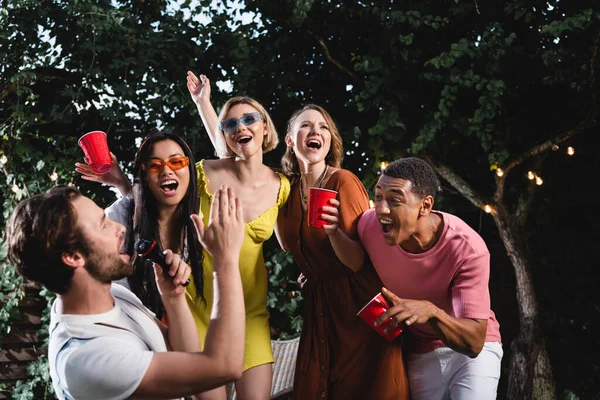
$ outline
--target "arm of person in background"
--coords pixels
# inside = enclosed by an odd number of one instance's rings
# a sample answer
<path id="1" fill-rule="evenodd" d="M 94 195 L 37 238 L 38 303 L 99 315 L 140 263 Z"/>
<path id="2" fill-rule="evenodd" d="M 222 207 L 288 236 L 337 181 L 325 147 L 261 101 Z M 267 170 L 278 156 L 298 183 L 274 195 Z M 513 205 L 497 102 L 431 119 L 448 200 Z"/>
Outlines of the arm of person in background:
<path id="1" fill-rule="evenodd" d="M 132 185 L 121 169 L 115 155 L 111 152 L 110 154 L 112 163 L 111 168 L 106 174 L 99 174 L 93 171 L 93 169 L 88 165 L 88 161 L 84 157 L 85 164 L 77 162 L 76 165 L 75 171 L 81 174 L 82 179 L 89 181 L 97 182 L 111 186 L 113 186 L 117 188 L 123 197 L 129 195 L 132 191 Z"/>
<path id="2" fill-rule="evenodd" d="M 362 268 L 365 262 L 366 253 L 359 239 L 355 240 L 352 238 L 357 236 L 356 231 L 359 219 L 363 213 L 369 206 L 368 195 L 361 181 L 353 174 L 349 171 L 341 169 L 336 171 L 340 183 L 337 189 L 338 193 L 338 199 L 333 199 L 329 201 L 329 205 L 323 207 L 321 217 L 329 223 L 323 227 L 328 235 L 331 244 L 339 260 L 349 268 L 356 272 Z"/>
<path id="3" fill-rule="evenodd" d="M 188 71 L 187 76 L 187 87 L 191 97 L 197 108 L 209 137 L 209 138 L 215 149 L 217 148 L 216 137 L 217 132 L 218 116 L 210 101 L 211 88 L 209 79 L 205 75 L 201 74 L 199 79 L 193 72 Z"/>
<path id="4" fill-rule="evenodd" d="M 221 386 L 230 381 L 240 379 L 243 368 L 245 329 L 245 311 L 242 287 L 238 261 L 244 234 L 244 227 L 241 201 L 235 197 L 231 188 L 224 186 L 215 193 L 211 209 L 208 226 L 204 226 L 200 218 L 196 215 L 191 216 L 198 229 L 199 240 L 204 247 L 213 256 L 214 270 L 214 299 L 211 319 L 202 353 L 173 352 L 155 353 L 146 372 L 133 397 L 148 397 L 175 398 L 212 389 Z M 190 313 L 188 306 L 179 301 L 172 304 L 180 308 L 181 313 Z M 176 327 L 172 325 L 173 311 L 167 311 L 170 319 L 169 331 Z M 182 289 L 176 287 L 174 295 L 184 297 Z M 170 291 L 163 286 L 163 296 Z M 178 281 L 182 281 L 186 274 L 182 274 Z"/>
<path id="5" fill-rule="evenodd" d="M 363 266 L 365 261 L 365 251 L 361 243 L 353 240 L 348 237 L 339 226 L 339 210 L 340 202 L 336 199 L 329 199 L 330 206 L 323 206 L 324 214 L 320 214 L 322 218 L 328 221 L 328 225 L 323 226 L 328 236 L 331 244 L 339 260 L 350 269 L 356 272 L 360 270 Z"/>
<path id="6" fill-rule="evenodd" d="M 390 326 L 386 330 L 391 329 L 394 324 L 398 326 L 429 323 L 444 344 L 458 352 L 474 358 L 480 353 L 484 345 L 487 328 L 487 319 L 480 319 L 458 318 L 451 316 L 427 300 L 413 300 L 400 298 L 384 287 L 381 293 L 392 302 L 393 306 L 381 315 L 375 322 L 376 327 L 391 318 Z"/>

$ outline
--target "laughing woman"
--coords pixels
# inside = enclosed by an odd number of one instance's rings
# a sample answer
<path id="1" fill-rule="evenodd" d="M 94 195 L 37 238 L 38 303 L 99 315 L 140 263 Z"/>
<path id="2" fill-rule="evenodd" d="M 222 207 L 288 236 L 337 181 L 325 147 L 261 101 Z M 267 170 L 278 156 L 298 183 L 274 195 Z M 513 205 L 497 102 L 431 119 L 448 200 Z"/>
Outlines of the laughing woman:
<path id="1" fill-rule="evenodd" d="M 369 207 L 368 196 L 360 180 L 350 171 L 340 168 L 343 156 L 342 139 L 333 120 L 327 111 L 316 105 L 308 105 L 293 114 L 288 123 L 286 141 L 287 149 L 282 160 L 283 171 L 291 182 L 290 198 L 280 213 L 278 223 L 282 243 L 293 256 L 305 278 L 302 292 L 305 302 L 303 313 L 304 323 L 301 335 L 292 399 L 324 398 L 335 399 L 407 399 L 409 393 L 400 340 L 389 343 L 355 315 L 381 289 L 382 284 L 373 267 L 368 264 L 351 270 L 336 255 L 335 250 L 341 241 L 356 237 L 359 217 Z M 343 204 L 339 209 L 324 206 L 322 218 L 330 222 L 321 229 L 309 226 L 307 222 L 308 193 L 311 186 L 337 191 L 337 200 L 329 200 L 336 205 Z M 353 258 L 354 254 L 345 254 L 345 258 Z"/>
<path id="2" fill-rule="evenodd" d="M 407 400 L 409 391 L 403 361 L 400 340 L 389 343 L 356 317 L 356 313 L 381 289 L 382 284 L 373 267 L 368 265 L 355 271 L 350 270 L 336 255 L 334 248 L 345 237 L 356 238 L 356 224 L 361 214 L 368 209 L 368 196 L 360 180 L 351 172 L 340 168 L 343 156 L 342 139 L 330 115 L 320 106 L 310 105 L 294 113 L 289 122 L 286 139 L 287 150 L 282 161 L 283 171 L 292 182 L 290 197 L 278 215 L 278 238 L 283 248 L 291 253 L 306 279 L 303 289 L 305 304 L 303 313 L 304 323 L 300 343 L 292 398 L 300 400 L 322 398 L 337 399 L 361 399 Z M 309 188 L 314 186 L 338 191 L 338 199 L 343 199 L 342 208 L 329 207 L 324 210 L 334 214 L 326 217 L 330 223 L 322 229 L 308 227 L 306 213 Z M 213 128 L 219 119 L 210 103 L 210 81 L 203 75 L 198 79 L 191 71 L 188 75 L 188 88 L 219 155 L 219 137 Z"/>
<path id="3" fill-rule="evenodd" d="M 204 218 L 208 218 L 208 208 L 213 192 L 223 184 L 229 184 L 243 202 L 246 234 L 240 257 L 240 266 L 246 306 L 246 350 L 243 376 L 235 383 L 237 398 L 241 400 L 250 399 L 265 400 L 270 398 L 273 359 L 270 338 L 269 316 L 267 308 L 268 275 L 264 264 L 263 243 L 273 234 L 279 210 L 287 200 L 290 188 L 287 178 L 263 164 L 263 153 L 274 149 L 278 143 L 277 133 L 270 117 L 262 105 L 249 97 L 235 97 L 226 102 L 218 116 L 210 103 L 210 85 L 206 79 L 203 83 L 192 73 L 188 73 L 188 88 L 201 116 L 213 144 L 220 159 L 214 160 L 203 160 L 198 163 L 198 174 L 199 190 Z M 210 314 L 194 314 L 197 325 L 203 329 L 208 325 Z M 210 311 L 212 295 L 212 287 L 207 286 L 205 278 L 204 290 Z M 212 273 L 210 256 L 205 252 L 205 277 Z M 197 296 L 191 284 L 188 292 L 190 300 Z"/>
<path id="4" fill-rule="evenodd" d="M 124 225 L 127 229 L 125 249 L 129 254 L 133 253 L 134 242 L 140 238 L 156 241 L 160 249 L 171 249 L 191 266 L 194 281 L 203 281 L 203 253 L 196 236 L 196 230 L 189 216 L 198 211 L 199 204 L 196 165 L 191 151 L 186 142 L 176 135 L 160 131 L 151 134 L 143 141 L 135 157 L 133 195 L 131 184 L 120 169 L 116 158 L 112 155 L 113 166 L 106 175 L 98 175 L 86 164 L 76 162 L 76 171 L 82 174 L 82 179 L 103 183 L 117 187 L 124 196 L 106 209 L 106 215 L 111 219 Z M 145 305 L 166 322 L 162 303 L 155 281 L 153 269 L 144 267 L 140 258 L 135 263 L 133 274 L 120 282 L 131 289 L 142 301 Z M 201 302 L 204 296 L 199 290 L 196 301 Z"/>

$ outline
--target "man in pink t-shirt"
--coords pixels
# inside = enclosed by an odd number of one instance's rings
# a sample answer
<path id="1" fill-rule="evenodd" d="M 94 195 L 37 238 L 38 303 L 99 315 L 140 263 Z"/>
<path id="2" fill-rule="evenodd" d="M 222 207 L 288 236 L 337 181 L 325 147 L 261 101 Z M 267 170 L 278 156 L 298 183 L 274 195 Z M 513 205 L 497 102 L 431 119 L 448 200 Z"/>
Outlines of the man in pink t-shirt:
<path id="1" fill-rule="evenodd" d="M 407 367 L 412 399 L 495 399 L 503 354 L 498 323 L 491 308 L 488 285 L 490 268 L 490 254 L 482 238 L 462 220 L 453 215 L 433 210 L 434 198 L 439 186 L 439 181 L 433 169 L 424 161 L 418 158 L 409 157 L 394 161 L 385 169 L 376 186 L 375 209 L 366 211 L 359 221 L 358 232 L 362 243 L 385 286 L 381 291 L 394 305 L 375 322 L 379 324 L 391 319 L 390 327 L 394 324 L 404 328 Z M 339 258 L 354 270 L 364 263 L 364 252 L 357 251 L 359 244 L 348 239 L 343 247 L 335 248 Z M 327 207 L 323 210 L 334 215 L 329 220 L 334 224 L 337 214 L 337 207 Z M 354 254 L 350 261 L 344 254 Z"/>

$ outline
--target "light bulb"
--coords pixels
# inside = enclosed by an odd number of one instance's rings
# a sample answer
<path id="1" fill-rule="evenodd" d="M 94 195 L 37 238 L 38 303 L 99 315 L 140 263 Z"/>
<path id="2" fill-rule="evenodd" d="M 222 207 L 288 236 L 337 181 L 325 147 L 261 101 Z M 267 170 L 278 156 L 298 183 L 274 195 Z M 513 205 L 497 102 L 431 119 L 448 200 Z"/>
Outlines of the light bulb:
<path id="1" fill-rule="evenodd" d="M 555 151 L 559 150 L 559 146 L 555 144 L 552 146 L 552 150 Z"/>
<path id="2" fill-rule="evenodd" d="M 504 171 L 500 168 L 497 168 L 496 170 L 496 174 L 498 177 L 502 177 L 504 175 Z"/>
<path id="3" fill-rule="evenodd" d="M 54 170 L 50 176 L 50 180 L 52 181 L 56 181 L 58 179 L 58 175 Z"/>
<path id="4" fill-rule="evenodd" d="M 575 151 L 573 147 L 569 146 L 567 149 L 567 154 L 570 156 L 574 155 Z"/>
<path id="5" fill-rule="evenodd" d="M 369 200 L 369 204 L 371 209 L 375 207 L 373 200 Z"/>
<path id="6" fill-rule="evenodd" d="M 386 169 L 389 165 L 389 162 L 383 161 L 380 164 L 380 168 L 382 171 Z"/>
<path id="7" fill-rule="evenodd" d="M 14 183 L 11 188 L 11 189 L 13 193 L 17 193 L 19 189 L 18 185 L 15 183 Z"/>
<path id="8" fill-rule="evenodd" d="M 6 156 L 7 155 L 2 155 L 0 158 L 0 164 L 4 165 L 5 164 L 9 161 L 8 160 Z"/>
<path id="9" fill-rule="evenodd" d="M 536 179 L 536 183 L 539 187 L 540 186 L 543 184 L 543 181 L 541 177 L 537 176 Z"/>
<path id="10" fill-rule="evenodd" d="M 73 182 L 69 182 L 69 183 L 66 185 L 71 187 L 75 185 L 74 184 Z"/>
<path id="11" fill-rule="evenodd" d="M 492 212 L 492 208 L 491 206 L 486 204 L 484 207 L 484 211 L 487 213 L 491 213 Z"/>
<path id="12" fill-rule="evenodd" d="M 532 171 L 528 171 L 527 176 L 529 180 L 531 180 L 535 179 L 535 175 L 536 176 Z"/>

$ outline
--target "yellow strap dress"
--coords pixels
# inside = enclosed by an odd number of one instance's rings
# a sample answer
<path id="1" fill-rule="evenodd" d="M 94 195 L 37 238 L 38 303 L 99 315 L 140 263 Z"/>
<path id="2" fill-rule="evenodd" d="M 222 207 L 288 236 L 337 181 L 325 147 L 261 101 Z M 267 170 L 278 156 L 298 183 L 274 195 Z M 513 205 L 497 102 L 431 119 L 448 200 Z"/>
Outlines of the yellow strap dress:
<path id="1" fill-rule="evenodd" d="M 241 275 L 246 311 L 246 329 L 244 371 L 255 366 L 274 362 L 270 339 L 269 315 L 267 308 L 268 274 L 264 264 L 263 242 L 272 237 L 279 210 L 286 202 L 290 192 L 290 183 L 284 175 L 280 174 L 280 186 L 276 203 L 271 207 L 251 222 L 245 224 L 245 236 L 240 255 L 239 267 Z M 203 347 L 213 303 L 213 261 L 211 255 L 203 249 L 203 260 L 204 293 L 206 304 L 200 298 L 196 300 L 196 287 L 190 275 L 191 282 L 186 290 L 186 297 L 198 329 L 201 342 Z M 207 225 L 213 195 L 207 191 L 208 186 L 203 167 L 204 160 L 197 162 L 199 193 L 201 204 L 200 209 L 203 222 Z"/>

